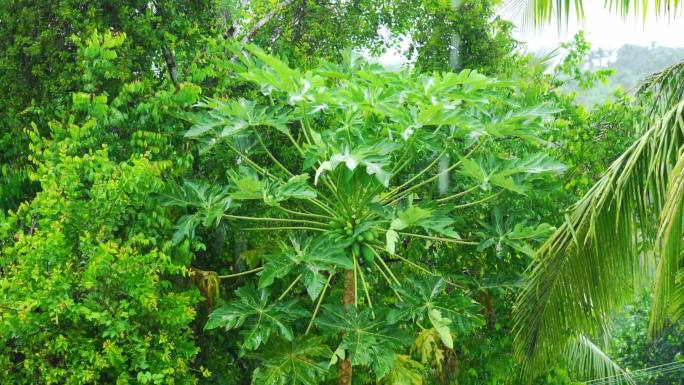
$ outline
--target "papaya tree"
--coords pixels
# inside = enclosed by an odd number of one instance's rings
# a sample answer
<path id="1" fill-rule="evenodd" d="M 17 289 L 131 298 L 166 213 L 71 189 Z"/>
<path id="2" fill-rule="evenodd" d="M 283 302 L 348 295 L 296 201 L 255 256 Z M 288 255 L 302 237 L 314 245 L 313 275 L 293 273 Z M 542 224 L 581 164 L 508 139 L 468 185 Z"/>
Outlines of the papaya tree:
<path id="1" fill-rule="evenodd" d="M 258 267 L 225 275 L 197 269 L 206 297 L 216 296 L 219 279 L 234 279 L 242 283 L 228 299 L 210 313 L 205 329 L 222 329 L 236 333 L 240 355 L 259 361 L 252 380 L 260 384 L 317 384 L 336 379 L 339 384 L 361 383 L 422 384 L 424 364 L 413 359 L 418 354 L 440 363 L 440 350 L 454 348 L 454 336 L 465 335 L 483 324 L 479 306 L 462 285 L 445 278 L 431 265 L 435 254 L 446 248 L 457 252 L 480 244 L 459 213 L 507 194 L 526 194 L 545 175 L 563 173 L 564 166 L 539 151 L 547 122 L 554 112 L 553 105 L 517 105 L 515 87 L 469 70 L 453 73 L 422 74 L 410 71 L 392 72 L 347 53 L 341 64 L 323 62 L 312 70 L 301 71 L 255 46 L 234 49 L 234 76 L 245 84 L 244 97 L 232 99 L 206 98 L 186 118 L 192 125 L 184 136 L 197 142 L 207 164 L 223 166 L 225 178 L 212 181 L 186 180 L 166 193 L 165 204 L 186 210 L 177 225 L 176 244 L 196 236 L 196 229 L 226 223 L 247 242 L 261 242 Z M 416 341 L 422 341 L 421 352 L 415 352 Z"/>

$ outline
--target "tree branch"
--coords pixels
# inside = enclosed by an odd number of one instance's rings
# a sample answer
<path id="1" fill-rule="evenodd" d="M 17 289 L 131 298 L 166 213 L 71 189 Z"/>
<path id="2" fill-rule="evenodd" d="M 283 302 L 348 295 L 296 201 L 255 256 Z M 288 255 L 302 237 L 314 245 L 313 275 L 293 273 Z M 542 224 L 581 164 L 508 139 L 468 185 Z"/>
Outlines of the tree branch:
<path id="1" fill-rule="evenodd" d="M 174 55 L 170 49 L 165 45 L 162 50 L 163 50 L 163 54 L 170 77 L 177 92 L 181 89 L 178 81 L 178 73 L 177 66 L 175 60 Z"/>
<path id="2" fill-rule="evenodd" d="M 279 4 L 270 12 L 261 19 L 255 23 L 252 27 L 241 39 L 241 41 L 243 44 L 248 42 L 258 30 L 262 28 L 274 17 L 293 2 L 293 0 L 285 0 Z"/>

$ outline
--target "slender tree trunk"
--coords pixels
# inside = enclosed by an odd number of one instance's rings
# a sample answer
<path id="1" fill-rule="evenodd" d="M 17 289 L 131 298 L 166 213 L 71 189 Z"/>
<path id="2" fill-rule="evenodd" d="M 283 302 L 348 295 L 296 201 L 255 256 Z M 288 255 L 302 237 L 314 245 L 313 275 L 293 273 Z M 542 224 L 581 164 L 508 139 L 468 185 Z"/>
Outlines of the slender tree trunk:
<path id="1" fill-rule="evenodd" d="M 163 48 L 163 54 L 171 80 L 172 80 L 177 93 L 180 89 L 178 78 L 178 71 L 173 52 L 165 45 Z"/>
<path id="2" fill-rule="evenodd" d="M 356 285 L 355 278 L 356 280 L 354 269 L 345 270 L 344 281 L 343 304 L 346 310 L 351 306 L 355 306 L 356 300 L 356 291 L 355 287 Z M 351 357 L 349 356 L 349 352 L 346 352 L 345 359 L 339 362 L 338 375 L 338 385 L 352 385 L 352 370 Z"/>

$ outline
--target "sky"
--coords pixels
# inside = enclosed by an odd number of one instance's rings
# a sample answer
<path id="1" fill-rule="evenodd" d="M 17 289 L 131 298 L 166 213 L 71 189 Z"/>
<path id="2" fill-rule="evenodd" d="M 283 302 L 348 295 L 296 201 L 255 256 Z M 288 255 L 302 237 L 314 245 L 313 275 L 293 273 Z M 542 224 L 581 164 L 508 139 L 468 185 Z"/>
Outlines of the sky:
<path id="1" fill-rule="evenodd" d="M 662 17 L 658 19 L 651 13 L 644 24 L 641 17 L 630 16 L 625 20 L 615 12 L 604 9 L 603 0 L 584 0 L 585 18 L 583 22 L 577 21 L 572 10 L 568 25 L 559 30 L 555 21 L 543 28 L 530 31 L 516 30 L 514 36 L 517 40 L 526 42 L 527 50 L 533 52 L 549 52 L 558 46 L 561 42 L 570 41 L 575 33 L 581 30 L 585 30 L 585 37 L 592 44 L 592 48 L 599 48 L 614 50 L 625 44 L 632 44 L 644 46 L 649 46 L 653 43 L 660 46 L 673 47 L 684 47 L 684 15 L 679 15 L 673 21 Z M 405 37 L 402 46 L 399 50 L 391 49 L 375 60 L 389 66 L 399 66 L 407 60 L 401 51 L 406 49 L 410 43 L 410 37 Z"/>
<path id="2" fill-rule="evenodd" d="M 650 13 L 645 25 L 640 17 L 636 19 L 633 15 L 625 19 L 603 7 L 603 0 L 584 1 L 585 17 L 584 23 L 576 21 L 572 11 L 569 25 L 559 32 L 555 21 L 550 25 L 542 29 L 526 32 L 517 29 L 515 36 L 518 40 L 525 41 L 530 51 L 547 51 L 556 47 L 561 42 L 571 40 L 573 35 L 581 29 L 585 31 L 586 38 L 591 43 L 593 48 L 615 49 L 625 44 L 648 46 L 654 43 L 659 46 L 676 47 L 684 47 L 684 15 L 679 15 L 673 21 L 662 17 L 658 19 Z"/>

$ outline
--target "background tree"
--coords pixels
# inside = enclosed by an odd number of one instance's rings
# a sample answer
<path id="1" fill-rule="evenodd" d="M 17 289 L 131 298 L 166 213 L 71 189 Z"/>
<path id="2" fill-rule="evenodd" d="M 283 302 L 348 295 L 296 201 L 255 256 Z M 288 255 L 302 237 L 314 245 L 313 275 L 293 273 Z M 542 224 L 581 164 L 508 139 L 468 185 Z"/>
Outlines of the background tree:
<path id="1" fill-rule="evenodd" d="M 678 189 L 678 169 L 681 134 L 681 89 L 675 87 L 678 70 L 669 69 L 646 80 L 639 94 L 649 103 L 639 139 L 609 167 L 607 172 L 572 209 L 565 222 L 541 248 L 530 278 L 519 300 L 516 318 L 517 326 L 518 354 L 529 359 L 529 367 L 534 370 L 544 366 L 550 358 L 541 356 L 560 349 L 570 338 L 585 335 L 600 335 L 609 317 L 631 298 L 642 283 L 650 277 L 651 266 L 657 265 L 652 316 L 652 331 L 657 332 L 670 320 L 681 319 L 681 255 L 679 251 L 681 206 L 683 201 Z"/>

